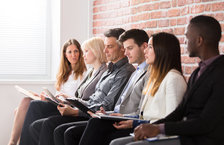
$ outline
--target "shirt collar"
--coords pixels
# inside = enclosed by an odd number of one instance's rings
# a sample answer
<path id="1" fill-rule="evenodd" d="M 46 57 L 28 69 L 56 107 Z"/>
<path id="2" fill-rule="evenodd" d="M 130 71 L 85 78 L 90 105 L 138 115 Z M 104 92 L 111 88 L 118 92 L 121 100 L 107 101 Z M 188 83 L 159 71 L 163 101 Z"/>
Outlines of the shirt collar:
<path id="1" fill-rule="evenodd" d="M 202 61 L 199 63 L 199 67 L 203 67 L 208 66 L 218 58 L 222 55 L 218 55 L 216 56 L 215 56 L 204 61 Z"/>
<path id="2" fill-rule="evenodd" d="M 129 58 L 125 57 L 123 58 L 117 62 L 113 64 L 114 63 L 110 62 L 108 68 L 110 73 L 111 72 L 112 72 L 118 68 L 119 68 L 125 64 L 128 63 L 128 59 Z"/>
<path id="3" fill-rule="evenodd" d="M 146 65 L 146 61 L 142 62 L 139 66 L 138 64 L 137 70 L 144 70 L 144 68 L 145 68 L 147 64 Z"/>

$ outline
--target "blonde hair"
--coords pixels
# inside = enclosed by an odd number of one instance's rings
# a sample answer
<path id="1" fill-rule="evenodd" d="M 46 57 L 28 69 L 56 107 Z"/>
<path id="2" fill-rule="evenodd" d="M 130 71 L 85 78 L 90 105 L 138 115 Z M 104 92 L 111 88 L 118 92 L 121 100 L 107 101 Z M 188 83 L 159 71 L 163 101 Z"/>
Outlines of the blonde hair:
<path id="1" fill-rule="evenodd" d="M 71 39 L 66 42 L 65 43 L 62 48 L 61 53 L 61 57 L 60 61 L 59 70 L 56 77 L 57 81 L 55 85 L 56 89 L 57 90 L 59 91 L 62 84 L 66 82 L 68 79 L 68 78 L 72 71 L 73 70 L 74 75 L 75 73 L 74 78 L 75 80 L 79 78 L 77 77 L 82 77 L 84 71 L 86 71 L 86 66 L 84 62 L 83 53 L 81 47 L 79 43 L 76 39 Z M 79 58 L 77 62 L 77 63 L 73 69 L 72 68 L 71 64 L 66 57 L 65 52 L 66 54 L 67 47 L 71 45 L 75 45 L 78 48 L 79 52 Z"/>
<path id="2" fill-rule="evenodd" d="M 107 62 L 106 55 L 105 56 L 104 50 L 105 46 L 104 45 L 104 41 L 99 37 L 95 37 L 91 38 L 87 40 L 82 43 L 82 49 L 87 48 L 91 50 L 95 56 L 99 61 L 102 65 L 102 63 L 106 63 Z"/>

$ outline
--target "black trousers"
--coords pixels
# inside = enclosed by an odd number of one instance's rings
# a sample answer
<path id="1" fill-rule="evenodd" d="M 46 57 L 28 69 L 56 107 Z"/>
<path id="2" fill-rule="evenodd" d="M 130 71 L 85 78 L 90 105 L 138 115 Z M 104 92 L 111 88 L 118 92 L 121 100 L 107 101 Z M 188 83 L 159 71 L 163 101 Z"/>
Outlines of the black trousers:
<path id="1" fill-rule="evenodd" d="M 47 118 L 39 120 L 36 121 L 31 124 L 30 129 L 31 134 L 33 139 L 35 138 L 37 141 L 39 145 L 54 145 L 54 132 L 55 128 L 56 128 L 60 125 L 67 123 L 82 121 L 88 120 L 88 118 L 84 117 L 63 116 L 59 115 L 54 115 L 56 116 L 51 116 Z"/>
<path id="2" fill-rule="evenodd" d="M 89 145 L 93 144 L 100 145 L 106 145 L 110 143 L 113 139 L 121 137 L 129 136 L 129 134 L 133 132 L 133 128 L 129 129 L 127 129 L 117 130 L 117 129 L 113 127 L 113 125 L 115 122 L 110 120 L 106 120 L 95 118 L 93 118 L 89 120 L 84 132 L 81 138 L 79 145 Z"/>
<path id="3" fill-rule="evenodd" d="M 88 121 L 79 121 L 81 122 L 76 122 L 63 124 L 57 127 L 54 131 L 54 139 L 55 145 L 78 145 L 81 137 L 83 133 L 85 128 Z"/>
<path id="4" fill-rule="evenodd" d="M 29 131 L 29 126 L 35 121 L 39 119 L 45 118 L 51 116 L 51 115 L 55 115 L 60 114 L 58 111 L 56 106 L 50 103 L 43 101 L 34 100 L 32 101 L 31 102 L 27 112 L 24 123 L 22 130 L 20 141 L 19 145 L 36 145 L 34 140 L 32 138 Z"/>

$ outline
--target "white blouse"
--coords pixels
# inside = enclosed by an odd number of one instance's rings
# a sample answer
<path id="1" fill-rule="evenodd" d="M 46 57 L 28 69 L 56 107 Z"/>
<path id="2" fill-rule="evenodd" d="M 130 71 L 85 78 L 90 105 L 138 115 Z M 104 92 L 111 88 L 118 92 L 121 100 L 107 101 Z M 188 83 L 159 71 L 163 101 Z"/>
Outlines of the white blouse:
<path id="1" fill-rule="evenodd" d="M 154 96 L 151 96 L 148 91 L 146 94 L 142 104 L 141 111 L 143 114 L 142 118 L 146 120 L 150 120 L 150 122 L 153 122 L 159 119 L 163 118 L 172 112 L 178 105 L 182 99 L 185 92 L 187 88 L 187 86 L 186 82 L 180 72 L 174 69 L 173 69 L 169 71 L 161 83 L 157 91 Z"/>
<path id="2" fill-rule="evenodd" d="M 82 77 L 79 76 L 75 81 L 74 78 L 74 73 L 72 72 L 70 76 L 69 76 L 67 81 L 63 84 L 61 85 L 60 90 L 61 91 L 56 91 L 56 95 L 61 94 L 59 93 L 63 93 L 69 96 L 74 97 L 75 95 L 75 93 L 80 84 L 85 77 L 86 75 L 86 71 L 84 72 Z"/>

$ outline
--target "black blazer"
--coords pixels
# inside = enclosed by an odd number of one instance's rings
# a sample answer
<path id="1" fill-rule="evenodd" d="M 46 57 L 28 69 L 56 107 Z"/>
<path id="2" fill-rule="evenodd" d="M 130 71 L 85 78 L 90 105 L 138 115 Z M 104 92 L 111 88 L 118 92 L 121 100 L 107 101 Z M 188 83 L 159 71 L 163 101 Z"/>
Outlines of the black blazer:
<path id="1" fill-rule="evenodd" d="M 222 55 L 213 62 L 197 80 L 195 80 L 196 75 L 199 70 L 199 67 L 193 72 L 189 80 L 188 84 L 188 88 L 186 92 L 183 100 L 177 108 L 169 115 L 165 118 L 158 121 L 155 123 L 165 123 L 165 133 L 168 135 L 180 135 L 181 143 L 183 145 L 224 145 L 224 56 Z"/>

